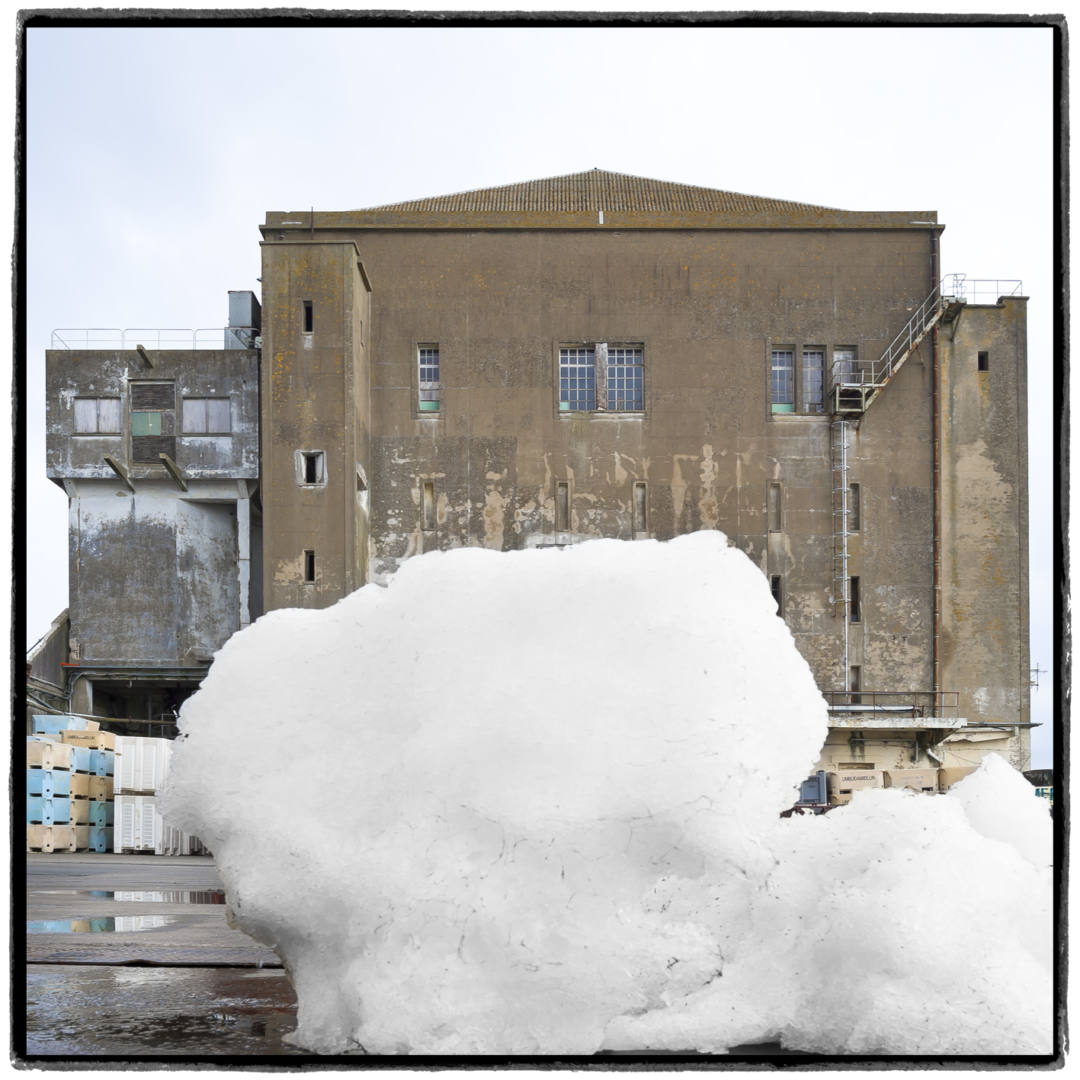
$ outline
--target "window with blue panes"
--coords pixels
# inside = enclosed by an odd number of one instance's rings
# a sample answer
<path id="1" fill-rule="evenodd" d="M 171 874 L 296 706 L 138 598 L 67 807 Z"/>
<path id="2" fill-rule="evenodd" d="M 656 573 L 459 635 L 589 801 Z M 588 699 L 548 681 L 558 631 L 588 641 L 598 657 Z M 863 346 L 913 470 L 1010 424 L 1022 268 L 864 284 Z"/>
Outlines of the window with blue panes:
<path id="1" fill-rule="evenodd" d="M 420 412 L 436 412 L 440 411 L 439 358 L 439 347 L 435 345 L 420 345 L 418 349 L 418 408 Z"/>
<path id="2" fill-rule="evenodd" d="M 794 412 L 794 349 L 773 349 L 772 354 L 771 407 L 773 413 Z"/>
<path id="3" fill-rule="evenodd" d="M 611 411 L 643 411 L 643 348 L 639 346 L 610 346 L 608 350 L 607 393 L 607 409 Z"/>
<path id="4" fill-rule="evenodd" d="M 579 347 L 561 347 L 559 354 L 559 372 L 560 388 L 559 405 L 560 411 L 592 411 L 596 409 L 596 390 L 595 351 L 592 347 L 583 346 Z"/>

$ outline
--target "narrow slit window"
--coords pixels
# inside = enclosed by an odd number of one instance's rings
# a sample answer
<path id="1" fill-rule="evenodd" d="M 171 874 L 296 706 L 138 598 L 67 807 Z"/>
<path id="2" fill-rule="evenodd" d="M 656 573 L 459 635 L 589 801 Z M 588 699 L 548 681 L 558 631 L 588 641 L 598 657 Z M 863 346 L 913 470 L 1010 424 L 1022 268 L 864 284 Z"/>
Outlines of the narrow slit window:
<path id="1" fill-rule="evenodd" d="M 315 580 L 315 551 L 309 549 L 304 551 L 304 581 L 312 584 Z"/>
<path id="2" fill-rule="evenodd" d="M 803 413 L 820 414 L 824 411 L 824 367 L 825 351 L 821 346 L 802 350 L 802 383 Z"/>
<path id="3" fill-rule="evenodd" d="M 782 616 L 782 584 L 780 575 L 772 575 L 770 579 L 770 584 L 771 592 L 777 608 L 777 614 Z"/>
<path id="4" fill-rule="evenodd" d="M 436 519 L 434 485 L 433 481 L 424 481 L 422 488 L 422 526 L 425 531 L 434 530 Z"/>
<path id="5" fill-rule="evenodd" d="M 770 532 L 782 532 L 781 486 L 780 482 L 770 482 L 768 493 L 768 527 Z"/>
<path id="6" fill-rule="evenodd" d="M 645 482 L 634 482 L 634 533 L 647 531 L 647 486 Z"/>
<path id="7" fill-rule="evenodd" d="M 861 530 L 861 489 L 859 483 L 851 483 L 849 491 L 849 504 L 848 508 L 849 526 L 850 531 L 856 532 Z"/>
<path id="8" fill-rule="evenodd" d="M 440 362 L 439 347 L 435 345 L 420 345 L 418 349 L 418 411 L 428 413 L 436 413 L 440 411 L 441 388 L 440 383 Z"/>
<path id="9" fill-rule="evenodd" d="M 860 579 L 857 575 L 850 578 L 849 600 L 850 608 L 850 622 L 861 622 L 861 612 Z"/>
<path id="10" fill-rule="evenodd" d="M 306 299 L 303 303 L 303 331 L 306 333 L 313 333 L 313 302 Z"/>
<path id="11" fill-rule="evenodd" d="M 978 351 L 977 356 L 977 363 L 978 371 L 985 372 L 989 370 L 989 351 Z"/>
<path id="12" fill-rule="evenodd" d="M 851 695 L 850 699 L 850 703 L 854 705 L 862 705 L 861 688 L 861 666 L 851 666 L 849 674 Z"/>
<path id="13" fill-rule="evenodd" d="M 569 530 L 569 483 L 565 481 L 556 481 L 556 531 L 565 532 Z"/>

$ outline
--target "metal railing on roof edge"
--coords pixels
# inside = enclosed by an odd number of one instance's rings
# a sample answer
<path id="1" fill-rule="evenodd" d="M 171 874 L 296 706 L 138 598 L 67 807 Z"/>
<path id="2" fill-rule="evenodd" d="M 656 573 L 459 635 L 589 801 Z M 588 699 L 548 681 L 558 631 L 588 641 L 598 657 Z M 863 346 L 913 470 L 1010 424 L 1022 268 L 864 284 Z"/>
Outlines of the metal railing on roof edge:
<path id="1" fill-rule="evenodd" d="M 173 328 L 90 328 L 56 329 L 51 332 L 50 347 L 55 350 L 133 350 L 138 345 L 155 350 L 219 350 L 227 348 L 257 348 L 258 331 L 255 327 L 233 327 L 221 328 L 185 329 Z"/>

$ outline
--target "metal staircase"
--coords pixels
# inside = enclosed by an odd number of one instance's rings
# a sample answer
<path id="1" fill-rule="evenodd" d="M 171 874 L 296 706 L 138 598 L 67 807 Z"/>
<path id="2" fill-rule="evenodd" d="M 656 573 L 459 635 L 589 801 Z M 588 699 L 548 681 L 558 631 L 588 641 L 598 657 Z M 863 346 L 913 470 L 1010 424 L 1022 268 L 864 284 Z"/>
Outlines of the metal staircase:
<path id="1" fill-rule="evenodd" d="M 830 403 L 832 414 L 859 419 L 879 393 L 898 372 L 908 358 L 956 300 L 953 296 L 944 296 L 937 285 L 875 363 L 846 360 L 832 363 Z"/>

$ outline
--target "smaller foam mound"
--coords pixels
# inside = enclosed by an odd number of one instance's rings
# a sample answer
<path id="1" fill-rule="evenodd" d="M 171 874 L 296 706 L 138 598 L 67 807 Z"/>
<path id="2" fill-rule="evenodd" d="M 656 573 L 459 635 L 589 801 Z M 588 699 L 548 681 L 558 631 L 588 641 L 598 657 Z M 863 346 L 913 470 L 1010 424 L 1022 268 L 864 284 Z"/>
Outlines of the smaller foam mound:
<path id="1" fill-rule="evenodd" d="M 721 978 L 658 1011 L 614 1021 L 608 1032 L 609 1046 L 722 1049 L 755 1030 L 756 1038 L 777 1038 L 787 1048 L 831 1054 L 1046 1054 L 1052 1047 L 1051 875 L 1020 852 L 1043 849 L 1051 831 L 1046 813 L 1029 813 L 1038 796 L 1005 762 L 988 761 L 970 779 L 967 797 L 927 796 L 895 789 L 860 791 L 850 804 L 819 817 L 791 817 L 763 839 L 778 862 L 750 896 L 751 922 L 745 937 L 729 955 Z M 984 799 L 1000 808 L 993 821 L 1023 821 L 1004 844 L 986 826 Z"/>
<path id="2" fill-rule="evenodd" d="M 978 770 L 950 788 L 949 795 L 960 802 L 971 825 L 984 836 L 1008 844 L 1036 868 L 1047 869 L 1052 865 L 1052 839 L 1051 819 L 1047 801 L 1036 795 L 1027 779 L 995 752 L 984 758 Z"/>

